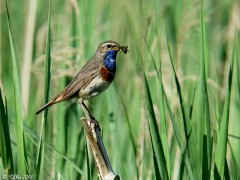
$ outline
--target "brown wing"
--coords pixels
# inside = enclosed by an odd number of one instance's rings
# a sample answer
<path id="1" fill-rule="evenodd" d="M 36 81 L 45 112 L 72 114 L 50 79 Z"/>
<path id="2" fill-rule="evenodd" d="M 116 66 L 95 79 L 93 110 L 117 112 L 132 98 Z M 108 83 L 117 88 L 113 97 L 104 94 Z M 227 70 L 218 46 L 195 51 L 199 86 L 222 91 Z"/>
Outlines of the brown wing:
<path id="1" fill-rule="evenodd" d="M 94 57 L 92 57 L 83 67 L 80 71 L 68 85 L 62 92 L 57 95 L 50 101 L 39 110 L 35 113 L 38 114 L 50 106 L 51 106 L 56 103 L 64 101 L 72 96 L 76 93 L 82 88 L 85 88 L 99 73 L 99 68 L 100 68 L 103 61 L 101 59 Z"/>
<path id="2" fill-rule="evenodd" d="M 81 88 L 85 88 L 99 73 L 99 69 L 101 64 L 102 64 L 102 60 L 99 60 L 94 57 L 93 57 L 86 63 L 80 71 L 68 85 L 61 93 L 61 95 L 58 99 L 61 97 L 61 101 L 63 101 L 70 97 L 80 90 Z"/>

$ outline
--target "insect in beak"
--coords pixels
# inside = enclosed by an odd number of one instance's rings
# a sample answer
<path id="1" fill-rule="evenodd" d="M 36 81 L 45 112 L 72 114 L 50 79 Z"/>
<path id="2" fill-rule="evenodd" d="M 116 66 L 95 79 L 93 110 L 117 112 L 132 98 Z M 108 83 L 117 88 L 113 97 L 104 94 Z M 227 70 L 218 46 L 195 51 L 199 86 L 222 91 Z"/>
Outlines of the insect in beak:
<path id="1" fill-rule="evenodd" d="M 128 48 L 128 46 L 120 46 L 120 50 L 121 49 L 123 53 L 127 54 L 128 51 L 129 53 Z"/>

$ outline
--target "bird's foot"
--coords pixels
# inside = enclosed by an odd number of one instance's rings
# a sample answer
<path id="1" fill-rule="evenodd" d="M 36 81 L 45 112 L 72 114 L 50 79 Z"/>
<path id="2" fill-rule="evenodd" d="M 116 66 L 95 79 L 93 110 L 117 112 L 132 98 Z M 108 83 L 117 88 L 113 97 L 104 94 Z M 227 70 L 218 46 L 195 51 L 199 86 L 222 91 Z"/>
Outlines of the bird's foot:
<path id="1" fill-rule="evenodd" d="M 90 123 L 91 128 L 94 129 L 99 128 L 100 132 L 101 130 L 99 124 L 99 123 L 95 118 L 91 118 Z"/>

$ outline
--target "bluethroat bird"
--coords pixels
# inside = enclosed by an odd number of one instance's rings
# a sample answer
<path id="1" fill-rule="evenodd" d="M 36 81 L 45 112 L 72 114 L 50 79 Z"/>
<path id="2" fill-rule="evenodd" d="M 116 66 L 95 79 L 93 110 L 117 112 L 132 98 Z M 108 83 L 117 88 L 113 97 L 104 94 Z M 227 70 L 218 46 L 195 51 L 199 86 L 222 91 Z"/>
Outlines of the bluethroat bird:
<path id="1" fill-rule="evenodd" d="M 118 43 L 110 40 L 111 41 L 106 41 L 100 44 L 99 45 L 94 55 L 82 68 L 70 83 L 66 87 L 62 92 L 57 95 L 45 105 L 35 113 L 38 114 L 47 108 L 57 103 L 67 100 L 71 98 L 78 98 L 82 102 L 93 97 L 98 95 L 108 88 L 112 81 L 113 81 L 116 70 L 116 57 L 119 50 L 122 50 L 125 54 L 129 51 L 127 46 L 122 46 Z"/>

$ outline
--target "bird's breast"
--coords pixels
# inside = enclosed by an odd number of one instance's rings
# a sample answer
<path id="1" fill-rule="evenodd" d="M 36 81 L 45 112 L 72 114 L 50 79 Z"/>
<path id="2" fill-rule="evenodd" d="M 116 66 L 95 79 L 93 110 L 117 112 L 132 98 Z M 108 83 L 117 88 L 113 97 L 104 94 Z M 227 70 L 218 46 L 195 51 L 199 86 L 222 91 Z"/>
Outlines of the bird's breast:
<path id="1" fill-rule="evenodd" d="M 106 81 L 110 83 L 112 82 L 114 78 L 114 74 L 116 73 L 113 72 L 108 70 L 106 67 L 102 66 L 100 69 L 100 75 L 102 79 L 102 80 Z"/>
<path id="2" fill-rule="evenodd" d="M 83 100 L 91 98 L 100 94 L 108 88 L 111 83 L 102 79 L 101 74 L 98 75 L 93 79 L 92 80 L 85 88 L 81 88 L 79 92 L 79 97 L 83 99 Z"/>

